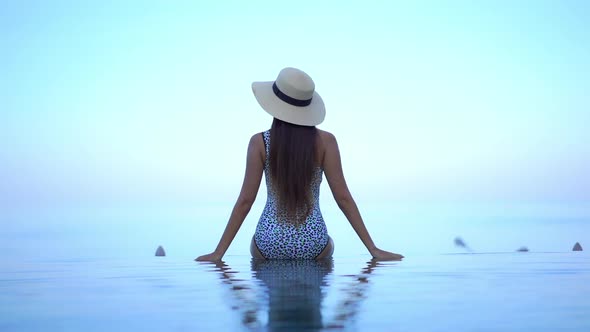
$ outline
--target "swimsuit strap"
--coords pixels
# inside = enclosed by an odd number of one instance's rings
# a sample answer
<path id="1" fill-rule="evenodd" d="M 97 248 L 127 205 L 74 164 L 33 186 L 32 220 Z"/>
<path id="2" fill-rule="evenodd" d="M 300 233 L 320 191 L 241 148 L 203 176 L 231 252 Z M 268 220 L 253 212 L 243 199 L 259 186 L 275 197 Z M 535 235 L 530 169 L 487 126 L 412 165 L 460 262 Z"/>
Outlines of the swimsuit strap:
<path id="1" fill-rule="evenodd" d="M 267 162 L 269 158 L 270 148 L 270 130 L 268 130 L 266 131 L 261 133 L 264 142 L 266 155 L 266 160 Z"/>

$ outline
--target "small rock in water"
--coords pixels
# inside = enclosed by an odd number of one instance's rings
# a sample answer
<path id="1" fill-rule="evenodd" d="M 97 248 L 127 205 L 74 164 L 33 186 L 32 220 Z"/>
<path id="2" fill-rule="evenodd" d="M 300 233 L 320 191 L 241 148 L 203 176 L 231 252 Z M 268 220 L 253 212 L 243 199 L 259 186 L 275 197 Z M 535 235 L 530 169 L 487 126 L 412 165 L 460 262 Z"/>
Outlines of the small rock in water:
<path id="1" fill-rule="evenodd" d="M 454 240 L 454 244 L 457 246 L 464 247 L 466 247 L 466 245 L 462 238 L 460 237 L 456 237 Z"/>
<path id="2" fill-rule="evenodd" d="M 155 256 L 166 256 L 164 249 L 162 246 L 159 246 L 156 251 Z"/>
<path id="3" fill-rule="evenodd" d="M 579 242 L 576 242 L 572 250 L 573 251 L 583 251 L 583 249 Z"/>
<path id="4" fill-rule="evenodd" d="M 522 246 L 524 247 L 520 247 L 518 250 L 517 248 L 517 252 L 528 252 L 529 250 L 526 246 Z"/>
<path id="5" fill-rule="evenodd" d="M 464 241 L 461 237 L 457 237 L 454 239 L 454 243 L 456 246 L 464 248 L 470 251 L 472 251 L 471 250 L 467 244 Z"/>

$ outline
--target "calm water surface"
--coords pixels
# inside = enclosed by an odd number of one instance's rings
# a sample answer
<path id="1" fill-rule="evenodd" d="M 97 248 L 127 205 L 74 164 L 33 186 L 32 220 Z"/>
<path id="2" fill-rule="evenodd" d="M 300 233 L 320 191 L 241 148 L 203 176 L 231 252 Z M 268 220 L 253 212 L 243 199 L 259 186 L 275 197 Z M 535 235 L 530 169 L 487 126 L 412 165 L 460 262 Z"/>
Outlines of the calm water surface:
<path id="1" fill-rule="evenodd" d="M 373 262 L 365 255 L 338 257 L 322 263 L 301 261 L 281 262 L 254 262 L 247 256 L 227 256 L 221 264 L 201 263 L 171 257 L 134 259 L 22 260 L 3 258 L 0 274 L 0 331 L 232 331 L 314 331 L 335 330 L 366 331 L 590 331 L 590 255 L 586 252 L 540 253 L 441 254 L 409 256 L 404 262 Z"/>

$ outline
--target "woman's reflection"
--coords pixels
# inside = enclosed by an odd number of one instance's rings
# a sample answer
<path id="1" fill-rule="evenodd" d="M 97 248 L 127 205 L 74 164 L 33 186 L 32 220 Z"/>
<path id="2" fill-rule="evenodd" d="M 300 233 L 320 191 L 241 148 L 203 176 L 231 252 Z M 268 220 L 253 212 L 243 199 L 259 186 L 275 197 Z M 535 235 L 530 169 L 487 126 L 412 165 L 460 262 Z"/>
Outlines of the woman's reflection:
<path id="1" fill-rule="evenodd" d="M 319 261 L 311 260 L 252 260 L 251 264 L 254 277 L 262 282 L 267 289 L 268 295 L 268 327 L 270 331 L 287 329 L 300 330 L 318 330 L 323 327 L 321 310 L 322 294 L 322 286 L 326 286 L 325 277 L 333 271 L 333 259 Z"/>
<path id="2" fill-rule="evenodd" d="M 242 279 L 235 278 L 236 273 L 224 262 L 217 263 L 215 271 L 219 273 L 224 283 L 229 285 L 231 292 L 238 303 L 231 306 L 242 313 L 242 323 L 249 328 L 261 328 L 264 324 L 268 331 L 317 331 L 323 328 L 341 328 L 346 326 L 356 314 L 360 303 L 365 297 L 365 293 L 368 285 L 368 276 L 379 263 L 374 260 L 369 261 L 359 274 L 351 276 L 352 282 L 348 283 L 342 293 L 343 298 L 337 308 L 337 314 L 329 320 L 322 316 L 322 302 L 328 286 L 327 277 L 334 270 L 332 258 L 320 261 L 310 260 L 251 260 L 251 270 L 255 281 L 259 281 L 262 289 L 257 294 L 253 294 L 258 288 Z M 260 317 L 267 310 L 267 319 Z"/>

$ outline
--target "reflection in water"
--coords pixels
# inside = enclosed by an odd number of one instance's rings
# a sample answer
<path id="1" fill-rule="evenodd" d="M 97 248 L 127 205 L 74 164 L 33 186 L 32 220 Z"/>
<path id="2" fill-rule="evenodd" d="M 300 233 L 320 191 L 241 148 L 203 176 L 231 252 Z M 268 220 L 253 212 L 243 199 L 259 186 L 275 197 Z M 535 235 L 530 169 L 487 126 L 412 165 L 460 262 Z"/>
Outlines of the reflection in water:
<path id="1" fill-rule="evenodd" d="M 321 286 L 325 285 L 324 278 L 333 270 L 333 259 L 321 261 L 307 260 L 252 260 L 252 270 L 256 279 L 262 281 L 268 292 L 268 327 L 271 331 L 288 329 L 299 330 L 318 330 L 322 328 L 321 302 L 323 298 Z"/>
<path id="2" fill-rule="evenodd" d="M 251 260 L 252 275 L 261 287 L 244 280 L 235 277 L 238 272 L 233 270 L 224 262 L 217 263 L 214 271 L 219 274 L 225 284 L 229 286 L 232 295 L 236 301 L 236 305 L 232 305 L 232 309 L 237 310 L 241 313 L 243 325 L 250 329 L 258 329 L 263 328 L 270 331 L 318 331 L 324 328 L 333 329 L 344 328 L 353 320 L 365 295 L 369 282 L 369 276 L 374 269 L 380 265 L 376 260 L 369 261 L 359 274 L 348 276 L 353 280 L 342 290 L 343 300 L 338 304 L 336 316 L 328 319 L 322 316 L 322 301 L 329 285 L 326 277 L 333 272 L 333 259 L 327 259 L 322 261 L 306 260 Z"/>

